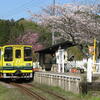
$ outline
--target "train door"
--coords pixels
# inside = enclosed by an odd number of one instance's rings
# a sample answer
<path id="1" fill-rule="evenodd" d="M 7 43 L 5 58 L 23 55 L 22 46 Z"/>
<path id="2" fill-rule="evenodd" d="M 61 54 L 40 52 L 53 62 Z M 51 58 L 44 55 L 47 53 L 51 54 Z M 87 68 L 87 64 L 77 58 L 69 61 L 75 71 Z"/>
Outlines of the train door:
<path id="1" fill-rule="evenodd" d="M 3 63 L 2 58 L 2 48 L 0 46 L 0 70 L 2 66 L 2 61 Z"/>
<path id="2" fill-rule="evenodd" d="M 19 47 L 14 47 L 14 66 L 15 66 L 19 67 L 24 65 L 22 65 L 23 63 L 23 53 L 22 55 L 23 51 L 22 53 L 23 47 L 17 48 Z"/>

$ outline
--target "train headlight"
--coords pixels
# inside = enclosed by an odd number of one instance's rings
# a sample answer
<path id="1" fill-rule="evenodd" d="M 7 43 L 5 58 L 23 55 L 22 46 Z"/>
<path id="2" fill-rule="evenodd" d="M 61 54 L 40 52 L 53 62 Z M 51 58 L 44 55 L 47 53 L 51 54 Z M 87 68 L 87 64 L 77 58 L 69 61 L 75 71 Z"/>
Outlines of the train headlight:
<path id="1" fill-rule="evenodd" d="M 31 63 L 27 63 L 26 66 L 31 66 Z"/>
<path id="2" fill-rule="evenodd" d="M 6 63 L 6 66 L 11 66 L 11 64 L 10 63 Z"/>

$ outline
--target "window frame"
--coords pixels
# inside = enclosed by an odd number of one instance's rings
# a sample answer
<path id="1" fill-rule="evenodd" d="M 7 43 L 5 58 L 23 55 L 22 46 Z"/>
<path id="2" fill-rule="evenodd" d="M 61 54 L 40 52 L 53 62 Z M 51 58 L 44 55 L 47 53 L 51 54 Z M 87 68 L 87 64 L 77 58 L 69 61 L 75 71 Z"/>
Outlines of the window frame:
<path id="1" fill-rule="evenodd" d="M 24 61 L 32 61 L 32 48 L 30 47 L 24 47 Z M 29 50 L 31 51 L 26 51 L 27 49 L 25 51 L 25 48 L 31 48 Z M 30 52 L 28 56 L 26 52 Z"/>
<path id="2" fill-rule="evenodd" d="M 13 47 L 5 47 L 5 49 L 4 49 L 4 61 L 13 61 Z M 10 54 L 9 53 L 7 54 L 7 51 L 6 51 L 7 49 L 6 48 L 11 48 Z M 11 55 L 11 56 L 10 56 Z M 7 56 L 7 57 L 6 56 Z M 6 57 L 6 58 L 5 57 Z"/>

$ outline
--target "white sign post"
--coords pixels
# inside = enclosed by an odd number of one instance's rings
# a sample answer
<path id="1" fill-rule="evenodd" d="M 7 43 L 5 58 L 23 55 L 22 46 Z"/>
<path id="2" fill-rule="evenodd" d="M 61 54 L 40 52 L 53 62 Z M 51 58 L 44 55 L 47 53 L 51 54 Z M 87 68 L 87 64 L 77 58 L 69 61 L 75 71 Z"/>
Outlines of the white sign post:
<path id="1" fill-rule="evenodd" d="M 59 49 L 56 55 L 57 57 L 58 69 L 58 73 L 62 72 L 63 74 L 64 72 L 64 49 Z"/>
<path id="2" fill-rule="evenodd" d="M 92 82 L 92 64 L 93 62 L 91 58 L 88 59 L 88 60 L 87 73 L 87 82 Z"/>

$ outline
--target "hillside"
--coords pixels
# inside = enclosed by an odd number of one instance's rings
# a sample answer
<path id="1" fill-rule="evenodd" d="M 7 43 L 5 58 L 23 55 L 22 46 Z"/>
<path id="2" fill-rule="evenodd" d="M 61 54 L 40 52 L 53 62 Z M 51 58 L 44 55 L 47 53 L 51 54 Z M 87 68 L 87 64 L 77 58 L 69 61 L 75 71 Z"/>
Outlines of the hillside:
<path id="1" fill-rule="evenodd" d="M 34 22 L 21 18 L 20 20 L 14 21 L 13 19 L 11 20 L 0 20 L 0 45 L 15 44 L 28 44 L 32 45 L 34 50 L 37 50 L 48 46 L 51 45 L 51 35 L 50 31 L 49 33 L 47 29 L 41 26 Z"/>

